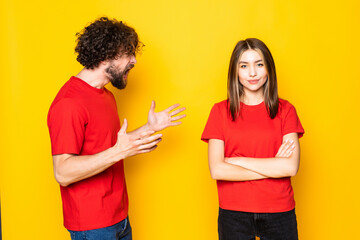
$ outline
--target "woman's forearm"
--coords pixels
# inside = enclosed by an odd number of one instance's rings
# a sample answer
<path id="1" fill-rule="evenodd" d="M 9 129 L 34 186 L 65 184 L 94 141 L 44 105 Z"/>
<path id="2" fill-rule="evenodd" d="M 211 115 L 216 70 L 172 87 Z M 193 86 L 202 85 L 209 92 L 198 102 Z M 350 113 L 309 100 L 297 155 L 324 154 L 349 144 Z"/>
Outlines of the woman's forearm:
<path id="1" fill-rule="evenodd" d="M 239 166 L 271 178 L 275 178 L 288 177 L 295 176 L 298 170 L 299 165 L 297 161 L 292 158 L 281 157 L 267 158 L 258 158 L 236 157 L 231 158 L 225 158 L 225 162 L 235 165 L 235 166 Z"/>
<path id="2" fill-rule="evenodd" d="M 275 157 L 271 158 L 259 158 L 241 157 L 237 157 L 225 158 L 225 162 L 238 166 L 242 167 L 260 174 L 272 178 L 278 178 L 296 176 L 299 167 L 300 155 L 300 148 L 299 141 L 297 133 L 290 133 L 283 136 L 283 142 L 278 151 Z"/>
<path id="3" fill-rule="evenodd" d="M 263 175 L 242 167 L 227 163 L 224 160 L 224 141 L 217 139 L 210 139 L 209 141 L 208 156 L 210 172 L 213 179 L 219 180 L 236 181 L 243 181 L 263 179 L 268 177 Z"/>
<path id="4" fill-rule="evenodd" d="M 268 178 L 268 177 L 250 170 L 245 168 L 224 162 L 218 162 L 218 163 L 210 165 L 210 169 L 211 177 L 216 180 L 237 181 L 243 181 L 256 180 Z"/>

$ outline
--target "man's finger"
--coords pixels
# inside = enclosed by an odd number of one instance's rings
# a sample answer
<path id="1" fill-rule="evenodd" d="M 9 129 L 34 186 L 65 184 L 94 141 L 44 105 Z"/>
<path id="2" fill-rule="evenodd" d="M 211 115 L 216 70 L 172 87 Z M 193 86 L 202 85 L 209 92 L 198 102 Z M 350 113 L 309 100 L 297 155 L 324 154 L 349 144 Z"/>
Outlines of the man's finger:
<path id="1" fill-rule="evenodd" d="M 171 121 L 176 121 L 185 117 L 187 116 L 184 114 L 179 116 L 173 117 L 172 116 Z"/>
<path id="2" fill-rule="evenodd" d="M 136 139 L 140 139 L 148 137 L 155 133 L 156 132 L 152 130 L 150 131 L 142 132 L 136 135 L 135 138 Z"/>
<path id="3" fill-rule="evenodd" d="M 180 106 L 180 104 L 177 104 L 173 105 L 164 110 L 164 112 L 166 112 L 167 113 Z"/>
<path id="4" fill-rule="evenodd" d="M 143 139 L 138 140 L 137 144 L 138 143 L 140 145 L 149 143 L 157 140 L 161 138 L 162 136 L 162 134 L 157 134 L 152 136 L 151 136 L 143 138 Z"/>
<path id="5" fill-rule="evenodd" d="M 150 136 L 145 136 L 141 138 L 139 138 L 136 140 L 134 142 L 135 145 L 139 145 L 146 144 L 150 142 L 154 141 L 162 137 L 162 134 L 158 134 Z"/>
<path id="6" fill-rule="evenodd" d="M 151 104 L 150 111 L 153 112 L 155 111 L 155 107 L 156 105 L 154 100 L 152 100 Z"/>
<path id="7" fill-rule="evenodd" d="M 127 129 L 128 123 L 127 125 L 127 120 L 125 117 L 124 122 L 120 130 L 119 131 L 120 134 L 125 134 Z"/>
<path id="8" fill-rule="evenodd" d="M 146 149 L 145 149 L 138 151 L 139 154 L 143 153 L 147 153 L 152 151 L 156 149 L 157 147 L 157 145 L 153 146 L 152 148 Z"/>
<path id="9" fill-rule="evenodd" d="M 181 108 L 174 111 L 169 114 L 171 116 L 173 116 L 187 109 L 184 107 Z"/>
<path id="10" fill-rule="evenodd" d="M 139 150 L 148 149 L 152 148 L 153 147 L 159 143 L 162 139 L 161 138 L 157 140 L 149 143 L 147 144 L 140 145 L 138 148 Z"/>
<path id="11" fill-rule="evenodd" d="M 181 124 L 183 122 L 180 121 L 178 122 L 173 122 L 172 121 L 171 126 L 176 126 Z"/>

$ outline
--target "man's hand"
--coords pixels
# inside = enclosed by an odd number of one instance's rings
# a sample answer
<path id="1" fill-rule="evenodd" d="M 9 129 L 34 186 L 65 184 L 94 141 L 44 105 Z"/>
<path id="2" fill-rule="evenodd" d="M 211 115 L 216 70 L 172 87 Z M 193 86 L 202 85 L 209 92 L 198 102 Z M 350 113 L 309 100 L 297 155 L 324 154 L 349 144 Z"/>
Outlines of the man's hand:
<path id="1" fill-rule="evenodd" d="M 116 143 L 113 147 L 121 152 L 124 157 L 125 158 L 136 155 L 142 153 L 146 153 L 154 150 L 157 146 L 157 145 L 161 140 L 162 134 L 151 135 L 156 131 L 151 130 L 137 134 L 130 135 L 126 133 L 127 127 L 127 121 L 128 120 L 124 119 L 124 123 L 118 133 L 118 138 Z"/>
<path id="2" fill-rule="evenodd" d="M 174 109 L 180 106 L 180 104 L 175 104 L 160 112 L 155 112 L 155 101 L 152 101 L 150 109 L 148 115 L 148 120 L 147 124 L 150 130 L 155 131 L 159 131 L 171 126 L 175 126 L 181 124 L 181 122 L 176 120 L 178 120 L 183 118 L 187 115 L 184 114 L 176 116 L 175 115 L 179 114 L 185 110 L 185 106 L 175 110 Z"/>

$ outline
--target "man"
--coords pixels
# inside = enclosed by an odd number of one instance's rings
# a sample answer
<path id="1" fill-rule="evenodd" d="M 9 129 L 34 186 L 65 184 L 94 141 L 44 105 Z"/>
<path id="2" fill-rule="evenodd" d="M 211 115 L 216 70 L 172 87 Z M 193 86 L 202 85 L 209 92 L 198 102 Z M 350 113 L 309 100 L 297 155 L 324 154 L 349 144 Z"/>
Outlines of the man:
<path id="1" fill-rule="evenodd" d="M 2 240 L 2 231 L 1 230 L 2 228 L 1 225 L 2 227 L 1 222 L 1 204 L 0 206 L 0 240 Z"/>
<path id="2" fill-rule="evenodd" d="M 77 34 L 78 39 L 75 51 L 78 55 L 77 60 L 85 67 L 75 77 L 71 77 L 60 90 L 53 102 L 48 113 L 48 124 L 52 146 L 52 150 L 55 178 L 60 185 L 63 204 L 64 226 L 69 230 L 72 239 L 120 239 L 125 240 L 132 239 L 131 229 L 128 218 L 128 200 L 124 175 L 123 159 L 142 153 L 153 151 L 161 140 L 162 134 L 153 134 L 170 126 L 175 126 L 182 122 L 175 122 L 186 115 L 177 115 L 186 109 L 176 104 L 161 112 L 154 112 L 156 103 L 152 102 L 148 116 L 148 122 L 143 126 L 127 134 L 127 123 L 126 118 L 121 128 L 114 96 L 104 86 L 110 82 L 118 89 L 125 88 L 129 71 L 137 64 L 135 56 L 142 46 L 134 29 L 121 22 L 103 17 L 97 20 L 85 28 L 82 32 Z"/>

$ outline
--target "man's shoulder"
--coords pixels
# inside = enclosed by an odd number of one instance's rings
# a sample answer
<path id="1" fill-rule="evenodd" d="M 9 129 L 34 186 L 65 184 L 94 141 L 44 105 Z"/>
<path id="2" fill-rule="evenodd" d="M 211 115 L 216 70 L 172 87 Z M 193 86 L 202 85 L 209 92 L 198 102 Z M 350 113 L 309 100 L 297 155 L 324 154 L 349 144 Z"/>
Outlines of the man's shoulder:
<path id="1" fill-rule="evenodd" d="M 71 91 L 68 91 L 72 89 L 73 82 L 72 84 L 71 78 L 65 82 L 61 87 L 56 95 L 54 99 L 54 101 L 58 98 L 63 98 L 65 96 L 69 95 L 70 92 L 71 94 Z"/>
<path id="2" fill-rule="evenodd" d="M 77 89 L 76 85 L 72 80 L 72 76 L 60 89 L 54 99 L 50 107 L 49 112 L 55 108 L 58 110 L 61 109 L 66 110 L 70 110 L 79 107 L 81 104 L 81 95 Z"/>

